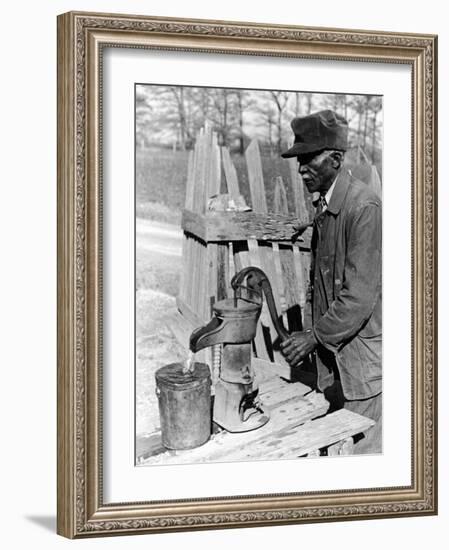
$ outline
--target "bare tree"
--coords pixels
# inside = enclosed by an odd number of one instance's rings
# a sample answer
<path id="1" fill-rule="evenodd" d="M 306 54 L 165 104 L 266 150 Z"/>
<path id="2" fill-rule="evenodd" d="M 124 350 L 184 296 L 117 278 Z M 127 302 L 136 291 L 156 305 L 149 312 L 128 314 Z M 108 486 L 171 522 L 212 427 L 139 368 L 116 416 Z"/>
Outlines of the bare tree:
<path id="1" fill-rule="evenodd" d="M 280 154 L 282 150 L 282 138 L 283 118 L 283 114 L 285 109 L 286 109 L 290 94 L 288 92 L 274 91 L 270 91 L 269 93 L 274 103 L 276 110 L 277 115 L 276 119 L 277 141 L 277 150 Z"/>

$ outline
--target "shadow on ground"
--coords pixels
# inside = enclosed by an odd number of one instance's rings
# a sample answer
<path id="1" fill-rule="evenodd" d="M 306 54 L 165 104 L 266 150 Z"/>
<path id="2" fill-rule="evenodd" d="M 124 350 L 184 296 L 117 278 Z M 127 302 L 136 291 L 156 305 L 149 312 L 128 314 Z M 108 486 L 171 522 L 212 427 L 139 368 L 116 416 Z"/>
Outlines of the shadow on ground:
<path id="1" fill-rule="evenodd" d="M 28 521 L 35 524 L 48 531 L 55 533 L 56 531 L 56 516 L 48 516 L 30 515 L 25 517 Z"/>

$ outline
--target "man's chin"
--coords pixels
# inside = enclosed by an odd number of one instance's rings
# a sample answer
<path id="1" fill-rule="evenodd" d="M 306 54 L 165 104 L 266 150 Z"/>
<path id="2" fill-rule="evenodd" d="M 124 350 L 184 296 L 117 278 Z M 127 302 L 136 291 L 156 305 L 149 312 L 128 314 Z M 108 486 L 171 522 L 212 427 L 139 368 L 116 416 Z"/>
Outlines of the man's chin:
<path id="1" fill-rule="evenodd" d="M 313 186 L 313 182 L 308 183 L 304 182 L 304 184 L 306 188 L 309 193 L 314 193 L 316 190 L 314 184 Z"/>

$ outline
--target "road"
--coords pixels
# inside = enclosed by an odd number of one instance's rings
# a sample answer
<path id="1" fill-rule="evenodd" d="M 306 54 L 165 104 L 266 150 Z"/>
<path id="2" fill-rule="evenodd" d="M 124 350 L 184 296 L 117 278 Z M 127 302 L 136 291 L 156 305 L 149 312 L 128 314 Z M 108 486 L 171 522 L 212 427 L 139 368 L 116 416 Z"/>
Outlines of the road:
<path id="1" fill-rule="evenodd" d="M 136 245 L 137 251 L 142 250 L 164 256 L 173 256 L 181 258 L 182 254 L 182 231 L 180 227 L 175 225 L 138 218 L 136 219 Z"/>

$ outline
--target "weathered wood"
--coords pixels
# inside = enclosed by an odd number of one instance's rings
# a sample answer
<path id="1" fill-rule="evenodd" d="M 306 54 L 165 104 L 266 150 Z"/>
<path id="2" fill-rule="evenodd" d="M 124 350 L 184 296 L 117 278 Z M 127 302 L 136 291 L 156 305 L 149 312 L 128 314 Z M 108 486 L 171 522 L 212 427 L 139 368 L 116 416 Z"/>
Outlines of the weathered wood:
<path id="1" fill-rule="evenodd" d="M 353 435 L 364 432 L 375 424 L 373 420 L 344 409 L 341 409 L 324 417 L 306 423 L 294 430 L 286 430 L 280 434 L 279 440 L 271 443 L 271 445 L 264 444 L 252 449 L 252 453 L 258 453 L 266 459 L 271 459 L 290 458 L 293 453 L 297 456 L 301 456 L 314 451 L 317 449 L 325 448 L 342 440 L 345 440 Z M 228 456 L 230 460 L 240 460 L 245 457 L 237 453 L 232 456 Z"/>
<path id="2" fill-rule="evenodd" d="M 198 241 L 198 276 L 196 281 L 198 290 L 197 297 L 197 310 L 198 314 L 204 323 L 207 319 L 205 314 L 206 304 L 208 297 L 208 291 L 207 286 L 208 278 L 207 259 L 206 252 L 207 254 L 206 246 Z"/>
<path id="3" fill-rule="evenodd" d="M 292 186 L 294 200 L 295 210 L 296 215 L 299 220 L 304 223 L 309 221 L 309 214 L 306 205 L 304 194 L 304 186 L 302 178 L 298 172 L 298 164 L 297 159 L 293 157 L 289 159 L 289 164 Z"/>
<path id="4" fill-rule="evenodd" d="M 288 207 L 288 202 L 286 190 L 281 176 L 277 176 L 275 179 L 274 202 L 274 212 L 279 214 L 288 215 L 289 212 Z"/>
<path id="5" fill-rule="evenodd" d="M 227 244 L 219 244 L 218 247 L 217 265 L 218 269 L 217 282 L 217 300 L 224 299 L 228 297 L 228 290 L 230 285 L 229 274 L 229 249 Z"/>
<path id="6" fill-rule="evenodd" d="M 295 232 L 295 226 L 297 222 L 294 216 L 286 216 L 271 213 L 263 214 L 252 212 L 224 212 L 208 211 L 205 215 L 184 209 L 182 213 L 181 225 L 182 229 L 196 236 L 205 242 L 219 242 L 240 241 L 250 239 L 255 239 L 265 241 L 291 241 L 292 236 Z M 303 241 L 303 237 L 299 237 L 299 241 Z"/>
<path id="7" fill-rule="evenodd" d="M 201 325 L 200 321 L 194 313 L 183 303 L 177 299 L 177 303 L 179 311 L 172 314 L 168 315 L 166 325 L 173 334 L 179 345 L 185 350 L 186 358 L 188 354 L 190 336 L 193 330 Z M 207 363 L 209 362 L 209 351 L 207 348 L 196 353 L 195 357 L 195 361 Z"/>
<path id="8" fill-rule="evenodd" d="M 220 154 L 220 149 L 217 140 L 217 136 L 215 132 L 213 132 L 211 137 L 210 148 L 210 161 L 208 174 L 207 179 L 207 188 L 208 190 L 206 198 L 206 210 L 207 208 L 207 203 L 210 197 L 220 194 L 221 177 Z"/>
<path id="9" fill-rule="evenodd" d="M 178 296 L 176 299 L 176 302 L 178 310 L 182 315 L 189 323 L 192 328 L 192 330 L 197 327 L 201 326 L 204 324 L 202 320 L 197 313 L 193 309 L 190 305 L 185 302 Z"/>
<path id="10" fill-rule="evenodd" d="M 249 184 L 253 212 L 266 213 L 267 209 L 264 184 L 261 158 L 257 139 L 253 139 L 246 150 L 245 155 L 247 163 Z"/>
<path id="11" fill-rule="evenodd" d="M 225 147 L 221 147 L 222 154 L 223 166 L 228 192 L 233 198 L 237 198 L 240 193 L 237 175 L 235 167 L 230 156 L 229 150 Z"/>
<path id="12" fill-rule="evenodd" d="M 204 200 L 204 180 L 203 173 L 205 165 L 204 164 L 204 149 L 205 145 L 204 130 L 201 129 L 196 141 L 195 152 L 194 189 L 192 210 L 195 212 L 202 212 L 202 204 Z"/>
<path id="13" fill-rule="evenodd" d="M 207 291 L 208 297 L 208 313 L 210 317 L 212 312 L 211 310 L 212 302 L 217 301 L 218 289 L 218 245 L 214 243 L 209 243 L 207 247 L 208 277 L 208 287 Z"/>
<path id="14" fill-rule="evenodd" d="M 187 272 L 187 282 L 185 288 L 186 291 L 185 296 L 185 301 L 190 307 L 192 304 L 193 279 L 192 275 L 193 273 L 194 259 L 194 249 L 193 251 L 194 243 L 194 237 L 191 235 L 184 234 L 185 242 L 186 240 L 187 254 L 186 270 Z"/>
<path id="15" fill-rule="evenodd" d="M 199 263 L 199 252 L 200 252 L 198 239 L 193 238 L 191 243 L 192 249 L 192 259 L 191 276 L 192 274 L 191 291 L 190 295 L 192 300 L 190 301 L 192 309 L 197 315 L 199 314 L 198 309 L 198 297 L 199 289 L 198 285 Z"/>
<path id="16" fill-rule="evenodd" d="M 274 374 L 287 380 L 291 380 L 293 377 L 293 372 L 291 367 L 286 363 L 282 363 L 278 361 L 271 362 L 271 360 L 263 359 L 259 357 L 254 357 L 252 360 L 254 367 L 260 371 L 264 371 L 270 372 Z"/>
<path id="17" fill-rule="evenodd" d="M 353 454 L 354 446 L 354 442 L 352 436 L 345 439 L 328 447 L 328 456 L 347 456 Z"/>
<path id="18" fill-rule="evenodd" d="M 139 465 L 146 459 L 153 456 L 163 454 L 167 450 L 162 446 L 162 441 L 159 424 L 156 429 L 155 433 L 148 434 L 139 436 L 136 437 L 136 448 L 135 450 L 137 462 Z"/>
<path id="19" fill-rule="evenodd" d="M 311 256 L 310 252 L 300 249 L 301 268 L 302 270 L 303 275 L 303 279 L 305 283 L 305 287 L 306 291 L 309 283 L 310 275 L 311 260 Z"/>
<path id="20" fill-rule="evenodd" d="M 271 283 L 276 306 L 279 316 L 285 310 L 294 306 L 294 301 L 302 306 L 305 299 L 305 284 L 301 284 L 300 273 L 305 279 L 306 263 L 301 261 L 301 254 L 307 251 L 310 244 L 310 232 L 306 231 L 294 248 L 293 270 L 288 271 L 289 275 L 285 281 L 279 246 L 289 245 L 298 222 L 297 215 L 288 215 L 288 201 L 285 187 L 280 176 L 276 183 L 275 209 L 284 213 L 267 214 L 265 194 L 259 148 L 256 139 L 251 143 L 246 152 L 253 212 L 237 212 L 205 211 L 210 195 L 219 194 L 221 177 L 220 152 L 215 134 L 208 122 L 199 133 L 194 151 L 190 154 L 186 190 L 186 209 L 183 213 L 182 226 L 184 230 L 183 255 L 183 270 L 179 295 L 181 302 L 188 308 L 187 315 L 194 315 L 197 324 L 209 320 L 211 313 L 211 302 L 228 296 L 230 286 L 230 278 L 233 273 L 249 265 L 257 265 L 265 271 Z M 278 338 L 265 305 L 255 340 L 255 347 L 258 358 L 268 361 L 274 352 L 270 340 Z M 221 153 L 226 183 L 230 196 L 238 196 L 240 192 L 237 174 L 228 149 L 222 148 Z M 276 368 L 288 378 L 291 370 L 281 355 L 277 354 Z M 232 268 L 230 264 L 229 251 L 233 247 Z M 250 243 L 251 254 L 246 243 L 247 239 Z M 296 284 L 290 285 L 296 275 Z"/>
<path id="21" fill-rule="evenodd" d="M 306 298 L 308 281 L 308 276 L 306 270 L 303 266 L 302 254 L 297 246 L 293 245 L 292 249 L 293 255 L 293 263 L 294 269 L 296 276 L 298 292 L 298 302 L 302 311 L 304 307 L 306 302 Z"/>
<path id="22" fill-rule="evenodd" d="M 167 464 L 172 464 L 190 462 L 212 462 L 217 461 L 240 460 L 240 456 L 257 459 L 264 459 L 265 455 L 260 453 L 260 448 L 266 449 L 266 456 L 270 455 L 270 444 L 276 444 L 279 437 L 290 430 L 294 432 L 300 425 L 327 412 L 329 405 L 322 395 L 313 392 L 306 396 L 296 396 L 292 398 L 289 392 L 289 399 L 275 402 L 272 408 L 265 406 L 270 412 L 271 417 L 269 422 L 261 428 L 250 432 L 238 433 L 231 433 L 223 431 L 213 435 L 210 441 L 201 447 L 187 451 L 167 453 L 149 458 L 143 463 L 148 464 L 162 463 Z M 282 392 L 278 389 L 271 394 L 277 394 L 277 400 Z M 287 455 L 290 449 L 286 447 L 284 451 Z M 263 404 L 264 400 L 263 392 L 260 397 Z M 289 458 L 293 458 L 299 455 L 293 454 Z"/>
<path id="23" fill-rule="evenodd" d="M 262 268 L 269 280 L 270 284 L 272 288 L 273 296 L 276 308 L 278 315 L 281 315 L 282 311 L 281 307 L 280 292 L 279 286 L 276 274 L 276 269 L 273 248 L 271 243 L 259 242 L 258 244 L 259 252 L 262 264 Z"/>
<path id="24" fill-rule="evenodd" d="M 299 283 L 296 276 L 294 261 L 294 255 L 292 247 L 290 244 L 285 245 L 281 243 L 279 245 L 279 254 L 284 285 L 286 308 L 288 309 L 300 303 L 299 294 Z"/>
<path id="25" fill-rule="evenodd" d="M 195 169 L 195 152 L 190 150 L 188 157 L 188 166 L 187 175 L 186 190 L 185 207 L 190 210 L 194 209 L 193 208 L 194 184 L 195 178 L 194 179 Z"/>
<path id="26" fill-rule="evenodd" d="M 189 278 L 188 263 L 188 251 L 187 238 L 184 234 L 182 241 L 182 266 L 180 276 L 179 292 L 179 296 L 184 300 L 186 299 L 186 287 L 188 283 Z"/>

